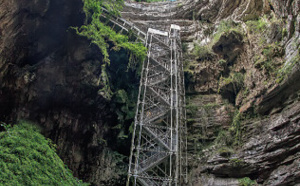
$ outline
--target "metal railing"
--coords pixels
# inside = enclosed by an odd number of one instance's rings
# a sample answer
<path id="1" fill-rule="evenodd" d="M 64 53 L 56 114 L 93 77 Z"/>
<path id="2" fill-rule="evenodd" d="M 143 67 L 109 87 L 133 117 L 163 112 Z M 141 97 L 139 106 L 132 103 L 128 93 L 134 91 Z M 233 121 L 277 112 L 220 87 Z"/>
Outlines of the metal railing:
<path id="1" fill-rule="evenodd" d="M 169 32 L 149 28 L 147 34 L 132 23 L 122 18 L 111 15 L 104 8 L 102 16 L 112 24 L 112 28 L 118 28 L 119 32 L 130 32 L 135 34 L 137 41 L 143 42 L 148 49 L 147 58 L 144 62 L 142 70 L 139 91 L 133 134 L 129 164 L 127 186 L 140 184 L 146 186 L 184 185 L 187 181 L 186 131 L 186 125 L 185 100 L 183 66 L 181 59 L 180 27 L 176 25 L 171 25 Z"/>

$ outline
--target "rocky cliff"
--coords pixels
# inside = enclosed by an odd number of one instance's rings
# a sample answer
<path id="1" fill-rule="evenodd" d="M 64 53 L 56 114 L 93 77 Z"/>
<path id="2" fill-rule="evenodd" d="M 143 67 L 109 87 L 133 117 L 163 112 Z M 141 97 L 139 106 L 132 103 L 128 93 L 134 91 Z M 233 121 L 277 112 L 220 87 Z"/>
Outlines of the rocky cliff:
<path id="1" fill-rule="evenodd" d="M 166 30 L 170 23 L 181 25 L 184 56 L 187 99 L 189 136 L 188 134 L 190 170 L 189 185 L 227 185 L 252 184 L 256 183 L 266 185 L 297 185 L 300 181 L 300 87 L 299 58 L 300 4 L 299 0 L 225 0 L 189 0 L 172 3 L 165 2 L 152 4 L 127 2 L 122 13 L 123 17 L 133 22 L 145 31 L 149 27 Z M 0 80 L 1 84 L 0 95 L 0 121 L 13 122 L 20 119 L 32 120 L 43 127 L 44 135 L 54 140 L 58 147 L 58 153 L 78 177 L 96 185 L 123 185 L 129 148 L 127 133 L 131 120 L 123 116 L 121 106 L 125 112 L 131 109 L 122 99 L 118 100 L 118 93 L 110 100 L 106 99 L 100 91 L 103 85 L 99 80 L 101 71 L 102 57 L 98 48 L 92 45 L 84 38 L 77 36 L 70 27 L 85 24 L 81 1 L 51 0 L 33 1 L 27 2 L 1 0 L 0 5 Z M 111 66 L 109 71 L 113 86 L 121 88 L 126 91 L 137 85 L 138 80 L 134 74 L 124 75 L 124 69 L 118 62 L 123 61 L 125 67 L 129 57 L 122 51 L 112 53 Z M 120 120 L 127 120 L 120 124 Z"/>
<path id="2" fill-rule="evenodd" d="M 29 120 L 38 124 L 43 128 L 43 134 L 53 140 L 57 145 L 59 155 L 74 173 L 74 175 L 88 182 L 100 185 L 116 185 L 124 180 L 119 174 L 126 172 L 126 157 L 115 151 L 118 146 L 111 146 L 117 139 L 118 129 L 113 129 L 118 123 L 115 111 L 111 102 L 103 97 L 100 90 L 103 86 L 99 80 L 101 71 L 102 56 L 98 48 L 90 44 L 89 40 L 78 36 L 70 27 L 83 25 L 85 16 L 82 10 L 83 5 L 81 0 L 69 1 L 53 0 L 31 1 L 12 1 L 0 0 L 0 7 L 0 80 L 1 84 L 0 95 L 0 120 L 7 123 L 13 123 L 21 119 Z M 128 57 L 119 52 L 118 59 L 128 62 Z M 114 62 L 112 62 L 112 70 L 116 71 Z"/>
<path id="3" fill-rule="evenodd" d="M 167 30 L 166 24 L 176 23 L 182 27 L 181 33 L 183 42 L 186 82 L 189 136 L 188 134 L 190 161 L 190 185 L 240 185 L 244 184 L 283 185 L 294 185 L 299 184 L 300 169 L 299 164 L 300 119 L 299 100 L 300 85 L 299 60 L 299 41 L 300 1 L 274 1 L 254 0 L 224 1 L 220 0 L 206 1 L 189 0 L 172 3 L 165 2 L 153 4 L 141 3 L 127 3 L 123 13 L 124 17 L 132 21 L 142 28 L 152 27 L 162 30 Z"/>

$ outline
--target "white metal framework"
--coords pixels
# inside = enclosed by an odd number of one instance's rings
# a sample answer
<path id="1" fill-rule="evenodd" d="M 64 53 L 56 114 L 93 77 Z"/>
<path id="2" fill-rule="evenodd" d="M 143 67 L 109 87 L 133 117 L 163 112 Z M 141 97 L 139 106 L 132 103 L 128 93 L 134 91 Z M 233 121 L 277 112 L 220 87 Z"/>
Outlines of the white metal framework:
<path id="1" fill-rule="evenodd" d="M 148 49 L 147 58 L 143 65 L 142 74 L 140 84 L 138 101 L 133 134 L 129 167 L 127 185 L 164 186 L 183 185 L 187 180 L 186 134 L 185 113 L 185 97 L 183 71 L 183 65 L 181 61 L 180 27 L 176 25 L 171 25 L 170 32 L 165 32 L 149 28 L 146 37 L 146 45 Z"/>
<path id="2" fill-rule="evenodd" d="M 186 121 L 184 80 L 180 34 L 180 26 L 171 24 L 169 32 L 149 28 L 146 34 L 130 22 L 124 19 L 108 15 L 104 9 L 104 17 L 108 18 L 113 28 L 118 27 L 119 31 L 132 32 L 137 36 L 137 40 L 143 41 L 148 49 L 147 59 L 144 61 L 141 76 L 134 127 L 129 164 L 127 185 L 158 186 L 185 185 L 187 182 L 187 143 L 186 138 L 187 134 Z"/>

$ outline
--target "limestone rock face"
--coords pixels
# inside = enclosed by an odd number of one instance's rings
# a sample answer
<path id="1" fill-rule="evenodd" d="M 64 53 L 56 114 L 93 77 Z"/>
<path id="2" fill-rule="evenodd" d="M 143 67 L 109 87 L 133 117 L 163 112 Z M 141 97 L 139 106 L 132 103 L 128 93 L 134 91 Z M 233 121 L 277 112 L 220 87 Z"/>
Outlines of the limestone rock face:
<path id="1" fill-rule="evenodd" d="M 255 0 L 226 1 L 216 0 L 205 1 L 190 0 L 171 3 L 165 2 L 149 4 L 145 3 L 127 3 L 122 14 L 124 18 L 129 19 L 145 31 L 149 27 L 167 31 L 170 24 L 177 24 L 181 26 L 181 34 L 185 47 L 184 55 L 187 99 L 189 133 L 188 138 L 188 148 L 191 164 L 190 185 L 239 185 L 241 178 L 248 177 L 260 184 L 267 185 L 295 185 L 300 183 L 299 176 L 299 128 L 300 124 L 299 101 L 300 86 L 299 57 L 299 1 L 277 1 Z M 279 21 L 267 21 L 265 26 L 267 31 L 252 31 L 257 28 L 250 23 L 257 23 L 258 18 L 263 24 L 264 14 L 266 20 L 270 20 L 271 16 Z M 288 73 L 279 83 L 278 71 L 285 68 L 289 68 Z M 271 66 L 267 67 L 268 60 Z"/>
<path id="2" fill-rule="evenodd" d="M 65 0 L 44 0 L 22 1 L 13 0 L 9 1 L 0 1 L 0 113 L 0 120 L 11 124 L 20 119 L 30 120 L 40 125 L 45 136 L 52 139 L 57 145 L 57 151 L 60 156 L 77 177 L 97 185 L 118 185 L 114 180 L 122 180 L 119 172 L 125 172 L 125 168 L 122 164 L 116 165 L 117 155 L 106 145 L 110 143 L 103 139 L 111 135 L 110 129 L 117 121 L 108 101 L 101 96 L 97 91 L 103 87 L 99 82 L 99 76 L 101 72 L 102 57 L 97 47 L 91 46 L 89 41 L 76 35 L 70 27 L 83 25 L 85 16 L 82 10 L 82 0 L 69 1 Z"/>

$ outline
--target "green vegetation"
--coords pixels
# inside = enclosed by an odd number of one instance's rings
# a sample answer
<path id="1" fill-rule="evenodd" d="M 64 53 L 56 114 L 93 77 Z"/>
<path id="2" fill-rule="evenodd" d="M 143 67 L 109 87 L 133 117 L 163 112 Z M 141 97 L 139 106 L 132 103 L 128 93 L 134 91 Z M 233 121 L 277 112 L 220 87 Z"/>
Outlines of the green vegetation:
<path id="1" fill-rule="evenodd" d="M 114 101 L 117 103 L 119 103 L 121 105 L 120 110 L 117 110 L 118 119 L 119 121 L 123 121 L 134 118 L 135 114 L 135 110 L 133 109 L 128 109 L 131 107 L 135 107 L 135 102 L 132 103 L 129 99 L 127 94 L 125 90 L 121 89 L 116 92 Z"/>
<path id="2" fill-rule="evenodd" d="M 219 150 L 222 151 L 225 149 L 221 149 L 225 146 L 228 147 L 231 147 L 233 145 L 234 141 L 233 136 L 228 132 L 230 131 L 220 130 L 216 139 L 215 138 L 215 143 L 222 146 L 222 148 Z"/>
<path id="3" fill-rule="evenodd" d="M 83 9 L 86 15 L 86 24 L 79 28 L 75 27 L 76 32 L 78 35 L 86 37 L 92 41 L 90 42 L 98 46 L 104 58 L 104 64 L 102 64 L 102 70 L 101 79 L 104 87 L 100 91 L 104 97 L 110 99 L 112 94 L 110 89 L 108 76 L 106 72 L 106 66 L 110 64 L 109 55 L 108 49 L 113 45 L 112 49 L 116 50 L 120 50 L 120 48 L 127 50 L 130 54 L 130 58 L 133 59 L 133 58 L 138 62 L 142 62 L 146 56 L 146 48 L 142 43 L 130 42 L 129 36 L 117 33 L 109 26 L 108 26 L 103 22 L 101 20 L 102 8 L 106 8 L 111 15 L 118 16 L 120 11 L 123 6 L 123 0 L 104 0 L 100 1 L 96 0 L 83 0 L 84 5 Z M 134 65 L 129 64 L 130 67 Z"/>
<path id="4" fill-rule="evenodd" d="M 259 38 L 259 48 L 261 55 L 256 56 L 254 59 L 254 63 L 255 67 L 264 71 L 268 78 L 273 78 L 277 76 L 276 82 L 281 82 L 285 75 L 284 71 L 285 67 L 281 67 L 283 62 L 282 56 L 283 57 L 285 53 L 285 49 L 281 46 L 280 41 L 288 35 L 286 28 L 284 27 L 285 23 L 282 19 L 277 19 L 276 16 L 268 16 L 270 17 L 265 16 L 260 18 L 261 19 L 248 21 L 245 23 L 248 27 L 249 33 L 253 35 L 254 38 Z M 271 34 L 281 35 L 273 39 L 276 41 L 272 43 L 268 43 L 266 37 Z"/>
<path id="5" fill-rule="evenodd" d="M 158 2 L 169 1 L 173 1 L 173 2 L 177 0 L 135 0 L 136 2 L 140 2 L 153 3 Z M 180 2 L 179 6 L 181 4 Z"/>
<path id="6" fill-rule="evenodd" d="M 139 77 L 143 60 L 145 59 L 147 50 L 143 43 L 135 42 L 137 36 L 130 30 L 126 35 L 116 32 L 118 28 L 113 29 L 109 20 L 110 16 L 120 16 L 120 10 L 123 8 L 124 0 L 83 0 L 84 10 L 86 17 L 85 25 L 73 28 L 78 35 L 86 37 L 99 48 L 103 56 L 103 62 L 101 65 L 101 73 L 98 81 L 101 88 L 98 92 L 98 94 L 111 101 L 110 107 L 112 112 L 116 114 L 116 119 L 109 121 L 109 125 L 112 126 L 114 138 L 106 142 L 105 140 L 99 141 L 103 144 L 109 143 L 122 144 L 127 142 L 132 121 L 135 111 L 138 84 L 136 81 Z M 105 14 L 106 17 L 102 16 L 103 12 L 103 8 L 105 8 L 109 15 Z M 118 150 L 118 145 L 112 150 Z"/>
<path id="7" fill-rule="evenodd" d="M 244 87 L 246 88 L 244 89 L 242 94 L 244 98 L 247 97 L 247 94 L 248 96 L 250 92 L 248 87 Z"/>
<path id="8" fill-rule="evenodd" d="M 227 20 L 225 21 L 221 21 L 217 29 L 216 33 L 215 33 L 212 41 L 212 45 L 218 41 L 222 35 L 227 34 L 234 31 L 235 32 L 240 33 L 242 32 L 242 28 L 240 24 L 236 23 L 231 20 Z"/>
<path id="9" fill-rule="evenodd" d="M 205 45 L 200 45 L 196 43 L 194 43 L 194 48 L 192 52 L 192 53 L 196 60 L 203 60 L 207 59 L 211 60 L 215 55 L 215 54 L 212 49 L 212 46 L 217 42 L 218 42 L 222 35 L 226 35 L 232 32 L 241 33 L 242 33 L 242 28 L 240 24 L 236 23 L 231 20 L 227 20 L 225 21 L 221 21 L 216 30 L 213 36 L 213 38 L 211 42 Z M 223 66 L 227 64 L 226 60 L 222 59 L 217 62 L 222 66 Z M 209 28 L 209 33 L 211 32 Z"/>
<path id="10" fill-rule="evenodd" d="M 294 65 L 300 64 L 300 56 L 299 51 L 298 49 L 298 54 L 294 57 L 291 59 L 290 63 L 289 63 L 281 68 L 281 69 L 278 70 L 277 75 L 276 82 L 279 83 L 283 81 L 284 79 L 288 77 L 288 76 L 292 71 L 292 69 L 296 66 Z"/>
<path id="11" fill-rule="evenodd" d="M 185 53 L 188 51 L 188 44 L 184 42 L 182 44 L 182 52 Z"/>
<path id="12" fill-rule="evenodd" d="M 241 122 L 243 118 L 244 120 L 244 117 L 238 110 L 234 113 L 231 126 L 228 130 L 221 129 L 218 134 L 218 135 L 214 141 L 215 144 L 220 148 L 218 151 L 219 155 L 224 157 L 228 157 L 232 154 L 234 153 L 234 148 L 235 146 L 239 146 L 241 143 L 242 131 Z"/>
<path id="13" fill-rule="evenodd" d="M 227 62 L 225 59 L 220 59 L 218 62 L 219 65 L 224 66 L 228 63 Z"/>
<path id="14" fill-rule="evenodd" d="M 246 178 L 239 179 L 239 186 L 256 186 L 257 184 L 255 180 L 252 180 L 248 177 L 244 177 Z"/>
<path id="15" fill-rule="evenodd" d="M 194 48 L 192 52 L 192 53 L 196 58 L 197 59 L 210 59 L 215 55 L 212 50 L 212 46 L 220 39 L 222 35 L 227 34 L 234 31 L 234 32 L 241 33 L 242 31 L 241 25 L 236 23 L 231 20 L 227 20 L 225 21 L 221 21 L 213 37 L 212 42 L 209 43 L 209 44 L 201 46 L 195 43 L 194 44 Z M 222 65 L 221 63 L 226 62 L 225 60 L 220 60 L 220 66 L 221 65 Z"/>
<path id="16" fill-rule="evenodd" d="M 113 49 L 116 50 L 123 48 L 129 51 L 134 55 L 141 61 L 145 58 L 146 54 L 146 49 L 142 43 L 138 43 L 130 42 L 128 36 L 121 34 L 116 33 L 111 27 L 106 25 L 100 20 L 102 13 L 102 7 L 106 8 L 112 15 L 118 16 L 119 12 L 122 8 L 123 4 L 123 0 L 110 1 L 108 0 L 104 1 L 92 0 L 83 0 L 84 4 L 84 11 L 86 15 L 86 22 L 90 22 L 88 24 L 84 25 L 79 28 L 74 28 L 79 35 L 84 36 L 91 40 L 92 43 L 97 45 L 101 51 L 104 57 L 104 61 L 109 62 L 109 58 L 108 50 L 109 46 L 108 42 L 110 42 L 114 45 Z"/>
<path id="17" fill-rule="evenodd" d="M 196 58 L 197 59 L 210 59 L 211 57 L 212 55 L 213 57 L 213 52 L 210 46 L 206 45 L 202 46 L 200 46 L 194 43 L 194 48 L 192 52 L 192 53 Z"/>
<path id="18" fill-rule="evenodd" d="M 223 157 L 228 158 L 234 153 L 234 150 L 232 148 L 226 147 L 221 147 L 218 151 L 219 155 Z"/>
<path id="19" fill-rule="evenodd" d="M 281 57 L 283 56 L 285 51 L 284 50 L 278 43 L 271 43 L 273 44 L 266 45 L 263 49 L 263 54 L 266 58 L 270 60 L 271 59 L 275 57 Z"/>
<path id="20" fill-rule="evenodd" d="M 278 60 L 274 59 L 277 57 L 279 58 L 283 56 L 285 51 L 284 50 L 278 43 L 273 43 L 265 46 L 262 50 L 262 55 L 257 57 L 255 60 L 255 67 L 260 69 L 265 70 L 266 74 L 270 76 L 272 76 L 277 73 L 276 72 L 278 68 L 281 64 L 280 59 L 277 63 Z"/>
<path id="21" fill-rule="evenodd" d="M 196 115 L 198 110 L 198 106 L 197 105 L 189 104 L 186 106 L 187 114 L 191 116 L 195 116 Z"/>
<path id="22" fill-rule="evenodd" d="M 5 131 L 0 132 L 0 185 L 89 185 L 84 183 L 73 176 L 71 172 L 64 164 L 55 152 L 55 146 L 52 142 L 41 135 L 36 127 L 30 124 L 22 122 L 24 123 L 12 127 L 5 124 L 0 125 L 5 128 Z"/>
<path id="23" fill-rule="evenodd" d="M 246 165 L 247 164 L 244 160 L 236 158 L 233 158 L 229 160 L 229 162 L 232 166 L 236 168 L 240 168 Z"/>
<path id="24" fill-rule="evenodd" d="M 265 15 L 256 20 L 251 20 L 246 22 L 247 27 L 248 25 L 248 30 L 253 34 L 263 34 L 268 31 L 270 27 L 275 26 L 275 27 L 278 26 L 277 28 L 279 28 L 279 34 L 281 31 L 281 36 L 282 38 L 286 36 L 287 36 L 287 32 L 286 28 L 282 25 L 285 25 L 285 21 L 281 19 L 279 19 L 275 16 L 269 16 Z"/>
<path id="25" fill-rule="evenodd" d="M 267 20 L 266 16 L 263 17 L 259 18 L 261 19 L 248 21 L 247 20 L 246 24 L 250 30 L 252 32 L 257 33 L 261 33 L 265 32 L 268 24 L 268 18 Z"/>
<path id="26" fill-rule="evenodd" d="M 233 120 L 231 126 L 232 127 L 228 130 L 230 130 L 232 134 L 233 133 L 235 138 L 234 142 L 236 145 L 240 145 L 241 141 L 241 118 L 242 120 L 241 113 L 238 111 L 237 110 L 234 114 Z"/>
<path id="27" fill-rule="evenodd" d="M 208 104 L 204 104 L 202 107 L 207 111 L 211 110 L 213 108 L 219 106 L 219 104 L 217 103 L 206 103 Z"/>
<path id="28" fill-rule="evenodd" d="M 224 86 L 231 84 L 233 85 L 233 90 L 235 94 L 237 94 L 239 90 L 243 87 L 244 83 L 244 75 L 242 73 L 238 72 L 232 72 L 234 73 L 229 73 L 231 74 L 227 77 L 223 77 L 222 75 L 219 81 L 219 91 L 220 93 L 220 89 L 223 85 Z"/>
<path id="29" fill-rule="evenodd" d="M 281 37 L 283 38 L 287 36 L 288 34 L 287 30 L 288 29 L 284 28 L 283 27 Z"/>

